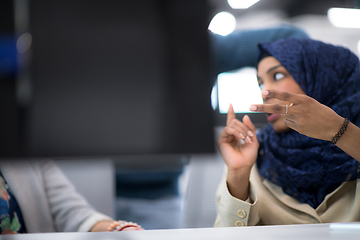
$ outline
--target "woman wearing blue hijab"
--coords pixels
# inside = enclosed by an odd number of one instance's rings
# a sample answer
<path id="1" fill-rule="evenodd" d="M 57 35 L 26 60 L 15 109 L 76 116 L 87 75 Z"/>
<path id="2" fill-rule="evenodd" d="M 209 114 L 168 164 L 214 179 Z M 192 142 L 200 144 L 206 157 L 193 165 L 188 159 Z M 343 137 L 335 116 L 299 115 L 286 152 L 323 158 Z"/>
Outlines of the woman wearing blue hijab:
<path id="1" fill-rule="evenodd" d="M 347 49 L 308 39 L 287 39 L 259 45 L 258 82 L 265 91 L 265 105 L 254 105 L 252 110 L 269 112 L 268 118 L 269 124 L 256 135 L 255 129 L 247 115 L 242 122 L 236 119 L 231 105 L 229 110 L 227 123 L 218 140 L 218 147 L 227 166 L 227 173 L 217 192 L 218 215 L 215 226 L 231 226 L 308 223 L 343 222 L 360 221 L 360 163 L 343 151 L 336 145 L 342 141 L 341 136 L 346 134 L 346 128 L 350 125 L 348 131 L 360 126 L 360 70 L 359 59 Z M 311 119 L 301 117 L 313 115 L 317 119 L 326 118 L 324 126 L 331 126 L 328 131 L 320 131 L 323 127 Z M 307 126 L 317 126 L 310 131 Z M 306 133 L 307 137 L 299 132 Z"/>

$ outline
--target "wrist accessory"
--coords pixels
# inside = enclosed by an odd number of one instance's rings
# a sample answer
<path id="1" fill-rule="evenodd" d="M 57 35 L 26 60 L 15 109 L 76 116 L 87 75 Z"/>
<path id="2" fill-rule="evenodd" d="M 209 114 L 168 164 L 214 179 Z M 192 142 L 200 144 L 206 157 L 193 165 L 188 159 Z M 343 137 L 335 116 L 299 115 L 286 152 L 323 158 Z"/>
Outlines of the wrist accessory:
<path id="1" fill-rule="evenodd" d="M 331 143 L 336 144 L 337 142 L 346 130 L 349 123 L 349 121 L 346 117 L 342 125 L 342 126 L 336 135 L 332 138 Z"/>
<path id="2" fill-rule="evenodd" d="M 124 221 L 118 220 L 120 221 L 115 221 L 114 224 L 112 231 L 121 231 L 126 228 L 131 227 L 136 227 L 140 229 L 141 229 L 143 228 L 139 225 L 135 223 L 131 222 Z"/>

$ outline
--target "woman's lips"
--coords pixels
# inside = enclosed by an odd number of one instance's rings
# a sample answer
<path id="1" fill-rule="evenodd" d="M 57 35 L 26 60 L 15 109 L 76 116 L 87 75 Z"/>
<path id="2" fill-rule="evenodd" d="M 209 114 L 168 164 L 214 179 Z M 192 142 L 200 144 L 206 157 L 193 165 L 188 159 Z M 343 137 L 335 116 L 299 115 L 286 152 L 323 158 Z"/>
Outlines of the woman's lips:
<path id="1" fill-rule="evenodd" d="M 278 114 L 272 114 L 268 116 L 267 119 L 268 122 L 272 123 L 278 119 L 280 115 Z"/>

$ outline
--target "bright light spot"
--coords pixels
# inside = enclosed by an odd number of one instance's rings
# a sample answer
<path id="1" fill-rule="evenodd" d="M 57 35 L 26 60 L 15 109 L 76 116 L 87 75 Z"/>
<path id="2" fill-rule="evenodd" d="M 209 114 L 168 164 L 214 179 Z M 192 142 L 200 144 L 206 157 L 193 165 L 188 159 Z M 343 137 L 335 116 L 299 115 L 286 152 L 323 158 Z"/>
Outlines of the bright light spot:
<path id="1" fill-rule="evenodd" d="M 357 50 L 360 56 L 360 41 L 359 39 L 357 46 Z"/>
<path id="2" fill-rule="evenodd" d="M 215 84 L 212 89 L 211 96 L 211 104 L 214 111 L 216 110 L 218 104 L 217 93 L 217 84 Z"/>
<path id="3" fill-rule="evenodd" d="M 234 9 L 246 9 L 250 7 L 259 1 L 260 0 L 228 0 L 228 4 Z"/>
<path id="4" fill-rule="evenodd" d="M 216 14 L 211 21 L 208 28 L 211 31 L 215 33 L 223 36 L 227 35 L 235 30 L 236 26 L 236 21 L 235 17 L 231 14 L 227 12 L 221 12 L 217 14 Z"/>
<path id="5" fill-rule="evenodd" d="M 18 39 L 16 44 L 17 50 L 19 53 L 23 53 L 27 51 L 30 47 L 32 42 L 32 37 L 30 33 L 23 33 Z"/>
<path id="6" fill-rule="evenodd" d="M 328 18 L 329 20 L 334 26 L 344 28 L 360 28 L 360 9 L 342 8 L 330 8 L 327 13 Z"/>
<path id="7" fill-rule="evenodd" d="M 219 74 L 217 82 L 218 84 L 218 91 L 219 113 L 227 113 L 230 103 L 233 105 L 235 112 L 239 113 L 248 112 L 251 104 L 262 104 L 263 102 L 260 89 L 258 85 L 256 74 L 256 69 L 247 67 L 233 72 L 228 72 Z"/>

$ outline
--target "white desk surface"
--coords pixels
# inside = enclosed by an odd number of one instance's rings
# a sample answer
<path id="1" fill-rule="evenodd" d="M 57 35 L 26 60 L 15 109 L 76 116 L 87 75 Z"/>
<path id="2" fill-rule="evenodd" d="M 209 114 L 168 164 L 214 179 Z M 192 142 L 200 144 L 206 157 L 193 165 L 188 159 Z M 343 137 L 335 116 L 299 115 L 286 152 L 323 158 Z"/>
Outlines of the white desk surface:
<path id="1" fill-rule="evenodd" d="M 338 230 L 334 231 L 329 228 L 329 224 L 311 224 L 309 225 L 295 225 L 273 226 L 263 226 L 220 228 L 192 228 L 184 229 L 162 230 L 133 231 L 123 232 L 80 233 L 48 233 L 32 234 L 4 235 L 0 236 L 0 239 L 7 240 L 92 240 L 110 240 L 114 239 L 129 240 L 215 240 L 222 239 L 231 240 L 263 240 L 319 240 L 360 240 L 360 229 L 350 230 Z"/>

